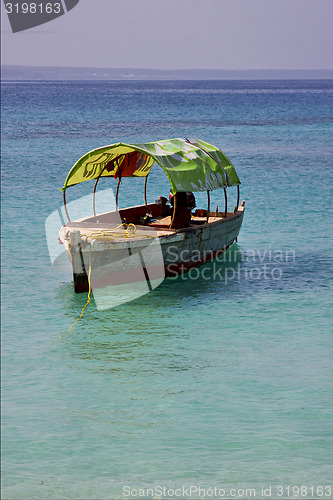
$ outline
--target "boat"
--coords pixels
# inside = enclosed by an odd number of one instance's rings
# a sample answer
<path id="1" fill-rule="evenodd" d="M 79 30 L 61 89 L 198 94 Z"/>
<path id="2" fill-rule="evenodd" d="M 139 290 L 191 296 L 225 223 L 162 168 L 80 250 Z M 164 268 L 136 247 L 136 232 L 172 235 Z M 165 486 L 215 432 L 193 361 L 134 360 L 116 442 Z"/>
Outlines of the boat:
<path id="1" fill-rule="evenodd" d="M 240 202 L 240 181 L 232 163 L 220 149 L 207 142 L 197 139 L 177 138 L 137 144 L 120 142 L 92 150 L 80 158 L 69 171 L 63 187 L 63 200 L 67 221 L 59 231 L 59 243 L 63 244 L 72 266 L 75 293 L 82 293 L 94 288 L 94 292 L 122 284 L 144 283 L 151 290 L 165 279 L 177 276 L 214 259 L 225 251 L 236 241 L 243 221 L 245 202 Z M 92 215 L 71 221 L 66 200 L 66 189 L 87 181 L 94 181 L 92 196 Z M 124 177 L 144 178 L 144 203 L 119 209 L 119 190 L 121 182 Z M 154 165 L 161 168 L 169 179 L 171 187 L 169 200 L 161 195 L 155 202 L 147 202 L 147 180 Z M 96 214 L 95 194 L 98 182 L 105 177 L 117 179 L 114 210 Z M 223 192 L 223 210 L 210 208 L 210 191 L 219 189 Z M 207 208 L 195 208 L 195 192 L 207 191 Z M 227 188 L 236 187 L 237 202 L 232 211 L 228 210 Z"/>

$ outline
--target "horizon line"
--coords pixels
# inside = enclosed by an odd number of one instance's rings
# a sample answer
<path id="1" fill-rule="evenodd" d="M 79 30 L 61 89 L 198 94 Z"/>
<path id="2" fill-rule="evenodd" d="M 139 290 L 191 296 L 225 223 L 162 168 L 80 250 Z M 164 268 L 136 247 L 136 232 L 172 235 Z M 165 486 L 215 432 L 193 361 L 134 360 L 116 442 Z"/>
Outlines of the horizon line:
<path id="1" fill-rule="evenodd" d="M 164 68 L 136 67 L 124 66 L 120 67 L 116 66 L 88 66 L 50 65 L 38 65 L 16 64 L 1 64 L 2 68 L 8 67 L 25 68 L 37 68 L 41 69 L 45 68 L 80 69 L 105 70 L 129 70 L 138 71 L 142 70 L 147 71 L 200 71 L 204 72 L 207 71 L 268 71 L 299 71 L 320 72 L 324 71 L 333 72 L 333 68 L 262 68 L 199 68 L 201 67 L 193 68 Z"/>
<path id="2" fill-rule="evenodd" d="M 3 64 L 1 68 L 1 82 L 30 82 L 53 81 L 88 81 L 92 82 L 111 81 L 205 81 L 241 81 L 300 80 L 333 80 L 333 69 L 243 69 L 165 69 L 141 68 L 100 68 L 85 66 L 43 66 L 9 65 Z"/>

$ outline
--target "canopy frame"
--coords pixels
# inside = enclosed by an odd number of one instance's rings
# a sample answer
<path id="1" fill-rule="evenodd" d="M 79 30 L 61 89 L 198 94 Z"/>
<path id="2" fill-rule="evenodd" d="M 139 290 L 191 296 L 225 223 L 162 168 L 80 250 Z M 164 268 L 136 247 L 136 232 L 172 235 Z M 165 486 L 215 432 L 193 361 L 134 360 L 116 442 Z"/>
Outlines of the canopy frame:
<path id="1" fill-rule="evenodd" d="M 95 204 L 95 196 L 97 185 L 99 181 L 102 174 L 107 167 L 107 165 L 105 165 L 105 166 L 101 171 L 101 172 L 97 178 L 94 185 L 93 192 L 93 197 L 92 201 L 93 209 L 93 213 L 94 217 L 96 217 Z M 114 161 L 118 161 L 117 159 Z"/>
<path id="2" fill-rule="evenodd" d="M 137 144 L 118 143 L 93 150 L 82 157 L 76 162 L 70 171 L 62 188 L 65 211 L 69 222 L 70 218 L 67 209 L 65 192 L 67 188 L 88 180 L 95 180 L 93 191 L 93 215 L 96 216 L 95 197 L 98 182 L 102 176 L 118 178 L 116 193 L 116 210 L 118 210 L 118 202 L 119 188 L 123 172 L 125 177 L 145 177 L 144 190 L 144 203 L 147 208 L 147 179 L 152 167 L 156 163 L 162 168 L 169 179 L 173 194 L 180 191 L 202 191 L 206 190 L 208 199 L 208 218 L 210 211 L 210 191 L 223 188 L 225 200 L 225 218 L 227 214 L 227 198 L 226 187 L 237 185 L 237 208 L 239 204 L 239 188 L 240 182 L 232 164 L 222 151 L 208 143 L 196 139 L 192 140 L 187 139 L 173 139 L 149 143 Z M 106 169 L 110 174 L 105 175 Z M 201 154 L 205 155 L 207 162 Z M 128 159 L 126 167 L 126 158 Z"/>

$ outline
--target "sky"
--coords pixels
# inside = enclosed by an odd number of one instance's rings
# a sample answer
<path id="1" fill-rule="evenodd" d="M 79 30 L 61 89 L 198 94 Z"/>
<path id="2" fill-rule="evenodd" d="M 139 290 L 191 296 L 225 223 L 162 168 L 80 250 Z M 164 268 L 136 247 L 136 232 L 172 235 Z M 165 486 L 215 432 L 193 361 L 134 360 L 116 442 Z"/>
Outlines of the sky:
<path id="1" fill-rule="evenodd" d="M 13 34 L 1 0 L 2 28 L 2 64 L 45 66 L 172 69 L 333 69 L 333 0 L 79 0 L 77 6 L 62 16 L 41 26 Z"/>

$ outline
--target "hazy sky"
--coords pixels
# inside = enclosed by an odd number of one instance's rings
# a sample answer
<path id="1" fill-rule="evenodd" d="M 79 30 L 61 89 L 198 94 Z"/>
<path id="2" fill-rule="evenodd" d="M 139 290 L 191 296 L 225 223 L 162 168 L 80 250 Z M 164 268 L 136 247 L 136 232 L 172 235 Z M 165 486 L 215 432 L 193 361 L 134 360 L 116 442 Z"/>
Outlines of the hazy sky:
<path id="1" fill-rule="evenodd" d="M 2 24 L 2 64 L 144 68 L 167 69 L 333 69 L 332 49 L 333 45 L 333 0 L 80 0 L 77 6 L 61 17 L 42 26 L 13 34 L 1 0 Z"/>

